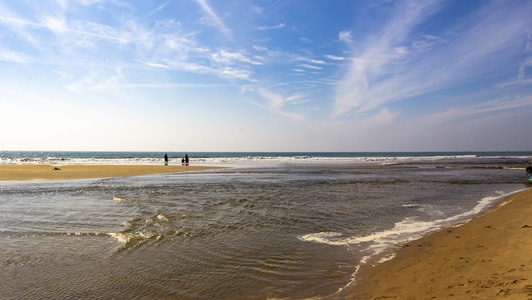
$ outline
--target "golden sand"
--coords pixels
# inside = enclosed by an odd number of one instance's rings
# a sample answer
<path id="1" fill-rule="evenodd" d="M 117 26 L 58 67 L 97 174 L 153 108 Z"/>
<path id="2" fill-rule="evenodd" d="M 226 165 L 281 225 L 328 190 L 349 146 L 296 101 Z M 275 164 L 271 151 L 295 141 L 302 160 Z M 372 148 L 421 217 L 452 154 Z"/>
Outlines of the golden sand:
<path id="1" fill-rule="evenodd" d="M 404 246 L 394 259 L 362 271 L 361 277 L 349 299 L 532 299 L 532 188 L 509 197 L 496 208 L 481 216 L 475 218 L 464 225 L 440 231 Z"/>
<path id="2" fill-rule="evenodd" d="M 191 166 L 137 165 L 66 165 L 62 166 L 40 165 L 0 165 L 0 181 L 16 181 L 39 180 L 59 180 L 74 179 L 97 178 L 118 177 L 168 173 L 191 171 L 197 171 L 216 168 L 217 167 L 199 166 Z"/>

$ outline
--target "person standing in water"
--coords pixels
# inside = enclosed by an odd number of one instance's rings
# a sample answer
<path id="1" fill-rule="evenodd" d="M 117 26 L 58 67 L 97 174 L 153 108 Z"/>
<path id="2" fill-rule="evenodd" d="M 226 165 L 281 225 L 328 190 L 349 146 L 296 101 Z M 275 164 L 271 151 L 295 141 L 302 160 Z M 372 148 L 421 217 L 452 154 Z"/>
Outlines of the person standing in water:
<path id="1" fill-rule="evenodd" d="M 185 159 L 185 165 L 188 166 L 189 164 L 189 158 L 188 154 L 185 154 L 184 161 Z"/>
<path id="2" fill-rule="evenodd" d="M 168 157 L 167 153 L 165 153 L 164 158 L 164 164 L 167 165 L 168 165 Z"/>

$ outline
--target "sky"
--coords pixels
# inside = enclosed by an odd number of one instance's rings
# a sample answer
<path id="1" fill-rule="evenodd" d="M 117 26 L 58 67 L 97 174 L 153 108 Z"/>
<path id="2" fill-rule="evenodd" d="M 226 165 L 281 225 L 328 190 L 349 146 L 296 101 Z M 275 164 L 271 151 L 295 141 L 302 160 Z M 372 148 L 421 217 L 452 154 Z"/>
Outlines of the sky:
<path id="1" fill-rule="evenodd" d="M 532 1 L 446 0 L 375 0 L 339 1 L 304 0 L 276 1 L 240 0 L 138 0 L 30 0 L 22 1 L 0 0 L 0 150 L 133 151 L 516 151 L 532 151 Z"/>

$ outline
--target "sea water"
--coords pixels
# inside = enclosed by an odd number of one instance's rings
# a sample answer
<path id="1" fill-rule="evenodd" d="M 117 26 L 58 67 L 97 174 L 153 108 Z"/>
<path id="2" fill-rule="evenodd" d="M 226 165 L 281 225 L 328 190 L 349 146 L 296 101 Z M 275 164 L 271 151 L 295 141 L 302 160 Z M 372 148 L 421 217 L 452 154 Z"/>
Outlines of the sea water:
<path id="1" fill-rule="evenodd" d="M 355 287 L 361 268 L 390 259 L 399 247 L 434 230 L 463 223 L 502 200 L 505 196 L 528 187 L 524 169 L 532 156 L 531 152 L 513 153 L 188 153 L 192 164 L 227 166 L 227 168 L 207 171 L 127 177 L 58 181 L 0 182 L 0 299 L 70 299 L 75 298 L 116 299 L 342 299 Z M 6 164 L 163 164 L 163 153 L 107 152 L 0 152 L 0 162 Z M 184 153 L 169 153 L 171 164 L 179 164 Z"/>

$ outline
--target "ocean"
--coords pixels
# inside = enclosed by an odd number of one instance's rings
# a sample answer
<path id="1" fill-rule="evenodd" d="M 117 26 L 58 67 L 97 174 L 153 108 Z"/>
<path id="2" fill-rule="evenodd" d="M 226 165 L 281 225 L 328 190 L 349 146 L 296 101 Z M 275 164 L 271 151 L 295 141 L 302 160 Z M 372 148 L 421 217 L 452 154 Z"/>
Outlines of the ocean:
<path id="1" fill-rule="evenodd" d="M 228 167 L 206 171 L 110 178 L 56 181 L 0 182 L 0 299 L 343 299 L 356 285 L 365 268 L 392 258 L 395 251 L 408 242 L 443 227 L 458 225 L 485 211 L 511 194 L 530 187 L 523 170 L 532 158 L 532 152 L 326 153 L 242 153 L 188 152 L 192 165 L 207 165 Z M 12 152 L 0 152 L 0 164 L 164 164 L 162 152 Z M 169 152 L 170 164 L 180 164 L 185 153 Z"/>

